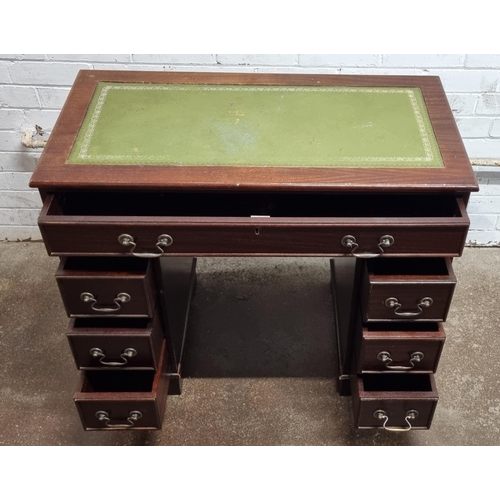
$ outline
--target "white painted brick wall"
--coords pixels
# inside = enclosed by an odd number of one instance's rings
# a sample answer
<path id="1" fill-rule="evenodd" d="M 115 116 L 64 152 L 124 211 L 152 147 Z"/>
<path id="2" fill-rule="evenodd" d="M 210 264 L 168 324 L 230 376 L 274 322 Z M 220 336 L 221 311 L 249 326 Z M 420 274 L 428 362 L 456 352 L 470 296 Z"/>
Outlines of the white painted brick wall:
<path id="1" fill-rule="evenodd" d="M 500 113 L 500 93 L 485 93 L 479 97 L 476 110 L 476 115 L 494 115 L 498 116 Z"/>
<path id="2" fill-rule="evenodd" d="M 13 62 L 8 68 L 8 70 L 12 83 L 24 85 L 71 85 L 80 69 L 90 69 L 94 66 L 90 64 L 85 64 L 47 61 L 29 62 L 19 61 L 21 62 Z"/>
<path id="3" fill-rule="evenodd" d="M 496 138 L 500 138 L 500 118 L 497 118 L 493 120 L 493 122 L 492 126 L 490 130 L 490 136 Z"/>
<path id="4" fill-rule="evenodd" d="M 374 54 L 362 55 L 345 55 L 307 54 L 298 56 L 298 65 L 306 67 L 327 67 L 335 69 L 337 68 L 352 67 L 372 67 L 380 65 L 382 56 Z"/>
<path id="5" fill-rule="evenodd" d="M 490 54 L 486 55 L 480 54 L 472 54 L 466 56 L 466 61 L 465 66 L 472 68 L 493 68 L 498 69 L 500 66 L 500 55 L 494 55 Z"/>
<path id="6" fill-rule="evenodd" d="M 131 57 L 131 61 L 135 63 L 158 64 L 178 64 L 201 65 L 209 65 L 217 63 L 216 56 L 215 54 L 196 54 L 192 55 L 186 54 L 185 55 L 179 54 L 133 54 Z"/>
<path id="7" fill-rule="evenodd" d="M 394 68 L 394 67 L 425 68 L 435 67 L 438 68 L 464 68 L 466 56 L 464 55 L 453 54 L 425 55 L 412 55 L 390 54 L 388 55 L 383 55 L 382 61 L 382 65 Z"/>
<path id="8" fill-rule="evenodd" d="M 460 115 L 469 116 L 474 115 L 474 111 L 476 108 L 477 103 L 480 97 L 480 94 L 468 93 L 455 93 L 447 92 L 447 95 L 450 106 L 455 116 L 462 116 Z"/>
<path id="9" fill-rule="evenodd" d="M 434 75 L 440 76 L 469 155 L 473 158 L 500 159 L 500 55 L 460 54 L 416 55 L 376 54 L 353 55 L 245 54 L 128 54 L 70 55 L 58 54 L 42 55 L 13 54 L 0 56 L 0 240 L 41 239 L 35 221 L 40 207 L 39 193 L 28 188 L 29 179 L 40 155 L 39 151 L 28 150 L 20 144 L 21 132 L 38 124 L 50 133 L 79 69 L 103 69 L 155 71 L 198 71 L 356 74 L 391 74 Z M 468 243 L 483 245 L 500 245 L 500 167 L 474 167 L 481 190 L 471 196 L 469 211 L 471 223 Z"/>
<path id="10" fill-rule="evenodd" d="M 471 226 L 468 236 L 468 243 L 472 245 L 493 245 L 498 246 L 500 243 L 500 167 L 474 167 L 480 188 L 479 193 L 473 193 L 469 202 L 468 211 L 471 222 Z"/>
<path id="11" fill-rule="evenodd" d="M 468 153 L 471 158 L 500 158 L 500 140 L 493 138 L 481 138 L 471 139 L 464 137 L 463 141 Z"/>
<path id="12" fill-rule="evenodd" d="M 479 117 L 457 117 L 456 121 L 460 132 L 463 137 L 476 138 L 480 138 L 489 137 L 491 129 L 493 125 L 493 118 Z"/>
<path id="13" fill-rule="evenodd" d="M 8 85 L 0 85 L 0 106 L 5 107 L 14 107 L 12 108 L 20 107 L 24 109 L 29 108 L 40 108 L 40 103 L 35 88 L 31 87 Z"/>

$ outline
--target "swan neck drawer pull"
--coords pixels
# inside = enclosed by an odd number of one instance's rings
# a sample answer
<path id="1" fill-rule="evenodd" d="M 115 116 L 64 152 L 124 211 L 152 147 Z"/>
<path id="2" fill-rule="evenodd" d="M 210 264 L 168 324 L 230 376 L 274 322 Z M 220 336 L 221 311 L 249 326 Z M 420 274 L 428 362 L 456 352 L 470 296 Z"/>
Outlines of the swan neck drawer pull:
<path id="1" fill-rule="evenodd" d="M 351 255 L 355 257 L 362 258 L 375 258 L 380 256 L 384 254 L 384 248 L 390 247 L 394 242 L 394 237 L 390 235 L 385 235 L 380 237 L 379 240 L 378 247 L 380 251 L 379 253 L 356 253 L 356 250 L 359 246 L 355 237 L 351 235 L 347 235 L 342 238 L 341 243 L 344 247 L 351 249 Z"/>
<path id="2" fill-rule="evenodd" d="M 120 361 L 111 362 L 113 361 L 105 361 L 105 352 L 99 348 L 91 348 L 90 351 L 91 356 L 95 358 L 99 358 L 99 363 L 105 366 L 116 367 L 127 365 L 129 359 L 137 355 L 137 351 L 132 348 L 126 348 L 119 357 L 124 361 L 118 362 Z"/>
<path id="3" fill-rule="evenodd" d="M 423 360 L 424 356 L 423 352 L 415 352 L 411 353 L 409 363 L 410 366 L 395 366 L 390 364 L 393 362 L 390 352 L 382 351 L 377 354 L 377 359 L 385 363 L 385 367 L 388 369 L 397 371 L 410 370 L 414 368 L 415 364 Z"/>
<path id="4" fill-rule="evenodd" d="M 401 317 L 412 317 L 417 316 L 423 313 L 423 308 L 429 308 L 433 303 L 433 299 L 429 297 L 425 297 L 421 299 L 417 305 L 418 311 L 410 312 L 402 312 L 398 311 L 402 308 L 402 305 L 397 298 L 393 297 L 389 297 L 391 298 L 386 299 L 385 303 L 386 307 L 394 309 L 394 314 Z"/>
<path id="5" fill-rule="evenodd" d="M 111 313 L 119 311 L 121 308 L 121 304 L 131 301 L 131 296 L 127 293 L 118 293 L 114 300 L 116 307 L 112 308 L 106 307 L 96 307 L 97 300 L 93 294 L 88 292 L 83 292 L 80 296 L 80 298 L 83 302 L 91 304 L 91 310 L 102 313 Z"/>
<path id="6" fill-rule="evenodd" d="M 384 420 L 383 424 L 383 428 L 388 431 L 397 432 L 406 432 L 411 430 L 412 428 L 411 424 L 408 420 L 413 420 L 417 418 L 418 414 L 418 410 L 408 410 L 405 417 L 405 420 L 409 427 L 388 427 L 387 424 L 389 418 L 384 410 L 376 410 L 373 415 L 377 419 Z"/>
<path id="7" fill-rule="evenodd" d="M 98 420 L 103 423 L 108 428 L 121 429 L 125 429 L 133 427 L 138 420 L 142 418 L 142 413 L 139 411 L 131 411 L 127 419 L 128 424 L 111 424 L 109 423 L 111 420 L 108 412 L 104 411 L 98 411 L 95 415 Z"/>
<path id="8" fill-rule="evenodd" d="M 163 234 L 159 235 L 157 241 L 156 246 L 160 251 L 160 253 L 138 253 L 134 252 L 136 245 L 134 239 L 131 235 L 127 234 L 121 234 L 118 238 L 118 242 L 123 246 L 130 247 L 129 255 L 130 254 L 136 257 L 145 258 L 154 258 L 161 257 L 164 253 L 162 247 L 167 247 L 173 244 L 173 238 L 167 234 Z"/>

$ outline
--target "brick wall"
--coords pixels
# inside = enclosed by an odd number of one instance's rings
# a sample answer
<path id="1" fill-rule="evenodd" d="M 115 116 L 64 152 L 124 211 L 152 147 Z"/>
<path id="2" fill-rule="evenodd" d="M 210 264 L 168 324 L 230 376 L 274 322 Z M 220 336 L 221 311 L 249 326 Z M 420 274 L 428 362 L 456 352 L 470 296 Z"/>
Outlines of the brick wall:
<path id="1" fill-rule="evenodd" d="M 28 182 L 40 153 L 23 147 L 20 142 L 21 133 L 28 128 L 34 129 L 35 124 L 50 132 L 79 69 L 116 69 L 170 71 L 278 72 L 353 74 L 392 74 L 437 75 L 441 78 L 470 158 L 500 159 L 500 55 L 393 55 L 379 54 L 357 55 L 23 55 L 12 55 L 0 55 L 0 240 L 41 239 L 36 224 L 40 203 L 37 192 L 28 188 Z M 471 197 L 469 209 L 471 220 L 469 243 L 480 245 L 500 245 L 500 167 L 479 167 L 474 167 L 482 190 Z"/>

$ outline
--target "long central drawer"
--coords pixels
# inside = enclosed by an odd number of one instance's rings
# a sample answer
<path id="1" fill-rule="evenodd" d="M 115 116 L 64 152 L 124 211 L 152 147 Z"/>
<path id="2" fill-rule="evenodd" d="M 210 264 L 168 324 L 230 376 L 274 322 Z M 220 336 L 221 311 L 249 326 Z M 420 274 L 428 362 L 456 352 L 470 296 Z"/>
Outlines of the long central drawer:
<path id="1" fill-rule="evenodd" d="M 134 255 L 151 258 L 164 255 L 312 255 L 376 257 L 381 255 L 396 256 L 459 256 L 462 251 L 469 224 L 463 200 L 452 196 L 396 195 L 296 194 L 288 193 L 133 193 L 103 193 L 67 192 L 47 196 L 38 221 L 49 255 L 112 256 Z"/>

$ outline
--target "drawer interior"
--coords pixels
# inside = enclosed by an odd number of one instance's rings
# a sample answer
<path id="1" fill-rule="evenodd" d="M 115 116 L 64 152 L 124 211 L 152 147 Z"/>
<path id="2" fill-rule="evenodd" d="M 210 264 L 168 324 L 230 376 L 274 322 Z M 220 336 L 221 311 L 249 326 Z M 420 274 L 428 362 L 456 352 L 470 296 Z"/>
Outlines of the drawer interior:
<path id="1" fill-rule="evenodd" d="M 363 390 L 365 394 L 371 392 L 428 392 L 432 394 L 433 390 L 429 375 L 423 374 L 400 374 L 392 373 L 390 374 L 376 374 L 374 375 L 366 374 L 362 376 L 363 384 Z"/>
<path id="2" fill-rule="evenodd" d="M 71 272 L 106 273 L 134 273 L 145 274 L 147 270 L 148 264 L 148 260 L 123 258 L 95 257 L 68 257 L 64 259 L 61 267 L 63 271 Z"/>
<path id="3" fill-rule="evenodd" d="M 83 393 L 134 392 L 152 393 L 153 389 L 155 375 L 154 371 L 98 371 L 99 372 L 87 371 L 81 391 Z"/>
<path id="4" fill-rule="evenodd" d="M 447 276 L 450 274 L 446 259 L 442 258 L 392 258 L 390 259 L 375 259 L 367 262 L 367 267 L 369 274 L 374 276 L 393 275 L 408 275 L 431 276 Z"/>
<path id="5" fill-rule="evenodd" d="M 151 319 L 147 318 L 125 318 L 115 317 L 111 318 L 105 317 L 98 317 L 94 318 L 75 318 L 73 321 L 72 328 L 84 330 L 87 329 L 92 329 L 92 333 L 95 334 L 94 330 L 116 330 L 120 333 L 126 330 L 138 330 L 143 331 L 151 327 Z"/>
<path id="6" fill-rule="evenodd" d="M 401 218 L 438 217 L 461 217 L 462 213 L 455 197 L 451 195 L 418 195 L 309 193 L 216 192 L 212 193 L 200 192 L 88 192 L 77 191 L 69 193 L 61 192 L 56 194 L 46 215 L 89 216 L 131 216 L 242 217 L 259 216 L 282 217 L 395 217 Z"/>
<path id="7" fill-rule="evenodd" d="M 436 332 L 440 331 L 439 323 L 435 322 L 367 322 L 362 328 L 369 333 L 372 332 Z"/>

